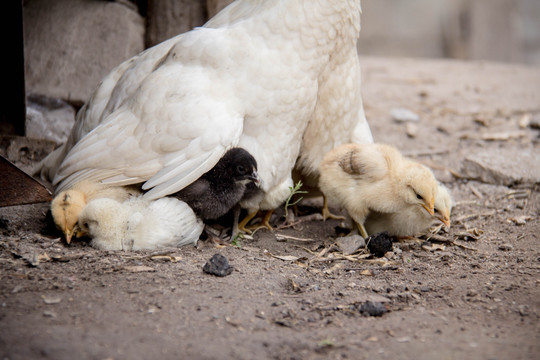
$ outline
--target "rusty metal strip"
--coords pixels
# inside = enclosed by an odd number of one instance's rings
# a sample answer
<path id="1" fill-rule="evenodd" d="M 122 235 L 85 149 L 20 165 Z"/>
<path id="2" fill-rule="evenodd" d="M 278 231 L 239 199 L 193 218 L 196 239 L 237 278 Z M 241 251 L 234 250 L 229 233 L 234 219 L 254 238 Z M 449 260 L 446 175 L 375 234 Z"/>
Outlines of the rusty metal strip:
<path id="1" fill-rule="evenodd" d="M 0 157 L 0 207 L 38 203 L 51 201 L 52 197 L 51 193 L 47 188 L 32 177 L 21 170 L 8 160 L 1 156 Z"/>

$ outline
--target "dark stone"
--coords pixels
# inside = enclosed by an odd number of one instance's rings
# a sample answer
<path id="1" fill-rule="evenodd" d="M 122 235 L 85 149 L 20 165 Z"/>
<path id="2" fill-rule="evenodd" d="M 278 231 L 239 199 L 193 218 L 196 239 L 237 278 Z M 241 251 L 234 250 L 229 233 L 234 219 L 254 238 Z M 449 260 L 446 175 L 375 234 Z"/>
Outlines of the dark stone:
<path id="1" fill-rule="evenodd" d="M 203 271 L 206 273 L 222 277 L 226 276 L 231 274 L 234 269 L 229 263 L 227 258 L 220 254 L 215 254 L 203 267 Z"/>
<path id="2" fill-rule="evenodd" d="M 358 309 L 361 314 L 365 316 L 373 316 L 377 317 L 381 316 L 387 312 L 389 312 L 389 310 L 386 304 L 380 302 L 376 302 L 368 301 L 359 306 Z"/>
<path id="3" fill-rule="evenodd" d="M 3 229 L 7 229 L 9 225 L 9 220 L 5 219 L 1 219 L 0 217 L 0 228 Z"/>
<path id="4" fill-rule="evenodd" d="M 370 236 L 366 239 L 367 247 L 371 254 L 372 254 L 376 257 L 383 257 L 385 253 L 393 250 L 392 238 L 387 231 L 375 234 Z"/>

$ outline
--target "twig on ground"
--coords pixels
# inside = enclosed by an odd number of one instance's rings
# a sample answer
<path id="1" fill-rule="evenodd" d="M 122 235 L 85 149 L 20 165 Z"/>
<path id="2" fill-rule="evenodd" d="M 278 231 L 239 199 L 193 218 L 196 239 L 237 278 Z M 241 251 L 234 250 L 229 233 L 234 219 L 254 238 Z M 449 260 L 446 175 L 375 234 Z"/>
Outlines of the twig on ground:
<path id="1" fill-rule="evenodd" d="M 480 199 L 484 198 L 483 197 L 483 195 L 471 184 L 469 184 L 470 189 L 473 194 Z"/>
<path id="2" fill-rule="evenodd" d="M 277 241 L 285 241 L 290 240 L 302 242 L 314 242 L 318 240 L 307 238 L 300 238 L 283 234 L 276 234 L 275 236 Z"/>
<path id="3" fill-rule="evenodd" d="M 461 224 L 469 220 L 471 220 L 475 219 L 479 217 L 489 217 L 494 215 L 498 212 L 496 211 L 489 211 L 491 212 L 464 215 L 455 219 L 454 222 L 454 223 L 459 224 Z"/>

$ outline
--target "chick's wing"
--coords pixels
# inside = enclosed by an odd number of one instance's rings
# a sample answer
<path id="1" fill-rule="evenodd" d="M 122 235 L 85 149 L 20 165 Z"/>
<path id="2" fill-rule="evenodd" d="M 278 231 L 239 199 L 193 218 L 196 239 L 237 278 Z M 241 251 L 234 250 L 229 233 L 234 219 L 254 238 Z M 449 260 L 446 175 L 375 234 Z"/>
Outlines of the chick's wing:
<path id="1" fill-rule="evenodd" d="M 376 180 L 385 177 L 387 170 L 385 155 L 376 147 L 369 144 L 352 144 L 342 147 L 339 163 L 340 168 L 346 173 L 358 178 L 373 180 Z"/>

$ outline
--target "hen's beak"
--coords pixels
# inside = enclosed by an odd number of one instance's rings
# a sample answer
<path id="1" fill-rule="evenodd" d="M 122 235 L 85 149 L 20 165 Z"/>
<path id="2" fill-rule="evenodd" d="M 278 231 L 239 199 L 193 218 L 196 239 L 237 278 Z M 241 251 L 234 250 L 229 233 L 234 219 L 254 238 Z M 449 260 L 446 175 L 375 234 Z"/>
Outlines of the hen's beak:
<path id="1" fill-rule="evenodd" d="M 432 199 L 428 204 L 424 203 L 422 205 L 431 216 L 434 216 L 434 199 Z"/>

